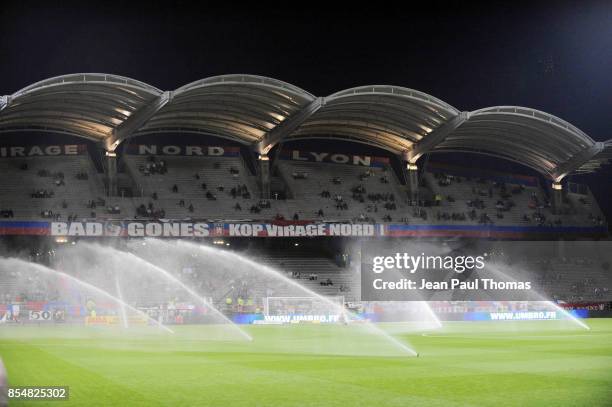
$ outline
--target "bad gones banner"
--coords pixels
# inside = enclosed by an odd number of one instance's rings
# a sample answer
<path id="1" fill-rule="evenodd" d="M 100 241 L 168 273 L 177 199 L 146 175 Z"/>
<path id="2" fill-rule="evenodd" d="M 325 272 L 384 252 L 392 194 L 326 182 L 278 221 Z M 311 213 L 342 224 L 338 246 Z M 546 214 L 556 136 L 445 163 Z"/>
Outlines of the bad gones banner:
<path id="1" fill-rule="evenodd" d="M 309 237 L 330 236 L 367 237 L 376 235 L 376 226 L 371 224 L 352 224 L 330 223 L 280 225 L 264 223 L 214 223 L 192 222 L 146 222 L 127 221 L 123 222 L 51 222 L 50 227 L 50 235 L 55 236 L 84 236 L 88 237 L 105 236 L 150 237 Z"/>
<path id="2" fill-rule="evenodd" d="M 211 237 L 222 236 L 255 237 L 346 236 L 360 237 L 383 236 L 396 238 L 409 237 L 429 238 L 454 237 L 517 239 L 552 237 L 560 235 L 584 237 L 589 236 L 599 237 L 607 235 L 607 228 L 603 226 L 561 226 L 557 227 L 541 226 L 453 225 L 361 224 L 333 223 L 301 221 L 295 222 L 280 222 L 258 223 L 245 221 L 232 223 L 220 222 L 206 222 L 169 220 L 165 221 L 142 221 L 126 219 L 116 220 L 65 223 L 34 220 L 0 220 L 0 235 L 77 236 L 146 236 Z"/>

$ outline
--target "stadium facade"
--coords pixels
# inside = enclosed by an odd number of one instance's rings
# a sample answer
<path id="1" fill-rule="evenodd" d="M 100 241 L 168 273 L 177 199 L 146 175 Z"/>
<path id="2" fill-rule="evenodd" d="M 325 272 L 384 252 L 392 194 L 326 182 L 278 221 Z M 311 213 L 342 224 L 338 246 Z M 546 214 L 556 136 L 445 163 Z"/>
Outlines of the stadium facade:
<path id="1" fill-rule="evenodd" d="M 163 91 L 139 81 L 110 74 L 70 74 L 41 81 L 0 99 L 1 159 L 5 168 L 2 209 L 5 219 L 0 224 L 0 234 L 71 236 L 294 237 L 333 236 L 451 236 L 521 238 L 544 235 L 601 236 L 607 233 L 606 221 L 587 187 L 566 184 L 567 175 L 594 172 L 612 157 L 612 140 L 599 143 L 574 126 L 553 115 L 529 108 L 502 105 L 464 112 L 428 94 L 411 89 L 384 85 L 361 86 L 321 97 L 276 79 L 247 75 L 225 75 L 203 79 L 171 91 Z M 480 155 L 515 163 L 534 171 L 529 175 L 449 165 L 428 160 L 435 153 Z M 23 184 L 30 168 L 37 168 L 37 177 L 48 183 Z M 44 142 L 46 133 L 66 137 L 57 142 Z M 163 143 L 154 138 L 161 133 L 169 136 Z M 65 174 L 85 183 L 63 180 Z M 457 180 L 471 190 L 471 194 L 458 186 Z M 362 145 L 358 152 L 344 146 Z"/>

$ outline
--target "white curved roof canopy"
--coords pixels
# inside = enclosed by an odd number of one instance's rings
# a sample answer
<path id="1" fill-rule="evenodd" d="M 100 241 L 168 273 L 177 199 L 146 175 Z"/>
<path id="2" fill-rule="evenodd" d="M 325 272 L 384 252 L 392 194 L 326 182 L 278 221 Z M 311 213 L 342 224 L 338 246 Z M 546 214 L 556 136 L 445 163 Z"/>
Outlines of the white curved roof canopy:
<path id="1" fill-rule="evenodd" d="M 138 134 L 154 133 L 171 131 L 213 134 L 245 143 L 255 143 L 262 139 L 264 135 L 288 117 L 294 114 L 314 99 L 312 95 L 292 85 L 273 79 L 248 75 L 228 75 L 204 79 L 184 86 L 173 92 L 172 100 L 162 108 L 139 130 Z"/>
<path id="2" fill-rule="evenodd" d="M 0 132 L 39 130 L 43 131 L 65 133 L 98 141 L 102 141 L 111 135 L 115 129 L 136 112 L 162 93 L 159 89 L 135 80 L 115 75 L 99 74 L 72 74 L 48 79 L 31 85 L 7 97 L 7 103 L 0 113 Z"/>
<path id="3" fill-rule="evenodd" d="M 606 164 L 612 161 L 612 139 L 600 144 L 602 144 L 602 149 L 582 165 L 576 168 L 575 172 L 581 174 L 594 172 L 598 170 L 601 166 Z"/>
<path id="4" fill-rule="evenodd" d="M 457 109 L 427 94 L 410 89 L 391 86 L 364 86 L 339 92 L 325 98 L 325 104 L 302 124 L 296 131 L 287 137 L 288 140 L 318 137 L 345 138 L 381 147 L 399 154 L 410 149 L 439 126 L 459 113 Z"/>
<path id="5" fill-rule="evenodd" d="M 29 86 L 9 96 L 0 97 L 0 132 L 29 131 L 33 130 L 69 134 L 100 142 L 111 151 L 123 140 L 140 135 L 165 132 L 211 134 L 249 145 L 264 155 L 277 143 L 290 140 L 327 138 L 359 142 L 383 148 L 414 162 L 423 154 L 430 152 L 465 152 L 485 154 L 514 161 L 532 168 L 558 181 L 571 172 L 591 172 L 612 158 L 612 142 L 598 143 L 572 125 L 552 115 L 529 108 L 506 106 L 485 108 L 471 112 L 461 112 L 449 104 L 422 92 L 400 87 L 381 85 L 357 87 L 319 98 L 297 87 L 275 79 L 250 75 L 224 75 L 199 80 L 172 91 L 165 92 L 144 83 L 120 76 L 103 74 L 73 74 L 48 79 Z"/>
<path id="6" fill-rule="evenodd" d="M 469 113 L 469 119 L 434 147 L 433 151 L 472 152 L 490 155 L 514 161 L 532 168 L 555 179 L 565 175 L 562 167 L 598 144 L 574 126 L 552 115 L 533 109 L 510 106 L 501 106 L 482 109 Z"/>

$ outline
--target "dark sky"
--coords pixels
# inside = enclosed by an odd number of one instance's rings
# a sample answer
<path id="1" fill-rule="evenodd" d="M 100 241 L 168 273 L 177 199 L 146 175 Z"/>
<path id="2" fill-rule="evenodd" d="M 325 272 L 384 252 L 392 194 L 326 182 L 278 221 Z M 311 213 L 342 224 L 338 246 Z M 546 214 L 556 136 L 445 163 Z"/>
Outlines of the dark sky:
<path id="1" fill-rule="evenodd" d="M 538 4 L 532 2 L 474 3 L 451 6 L 438 3 L 425 10 L 414 7 L 398 8 L 351 5 L 331 12 L 329 3 L 295 3 L 301 14 L 258 2 L 258 9 L 236 8 L 193 7 L 190 3 L 178 2 L 163 7 L 132 2 L 113 2 L 107 7 L 53 1 L 30 3 L 22 2 L 0 4 L 0 94 L 9 94 L 35 81 L 61 74 L 79 72 L 103 72 L 129 76 L 168 90 L 207 76 L 231 73 L 251 73 L 282 79 L 318 95 L 326 95 L 348 87 L 370 84 L 391 84 L 409 87 L 432 94 L 462 110 L 471 110 L 492 105 L 521 105 L 544 110 L 566 119 L 599 140 L 612 138 L 608 123 L 612 112 L 612 1 L 586 1 L 571 3 L 550 2 Z"/>

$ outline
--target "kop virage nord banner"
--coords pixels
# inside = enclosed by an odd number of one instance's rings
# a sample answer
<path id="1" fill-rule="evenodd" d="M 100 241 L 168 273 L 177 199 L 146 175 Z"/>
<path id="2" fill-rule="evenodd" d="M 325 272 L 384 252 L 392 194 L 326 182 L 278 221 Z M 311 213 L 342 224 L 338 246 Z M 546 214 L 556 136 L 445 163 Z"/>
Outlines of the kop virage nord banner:
<path id="1" fill-rule="evenodd" d="M 155 222 L 117 221 L 115 222 L 53 222 L 49 223 L 49 234 L 53 236 L 116 236 L 139 237 L 274 237 L 306 237 L 329 236 L 362 236 L 366 237 L 378 235 L 375 225 L 369 224 L 319 223 L 285 225 L 268 223 L 218 223 L 196 222 Z"/>
<path id="2" fill-rule="evenodd" d="M 584 297 L 607 301 L 611 300 L 612 276 L 610 269 L 612 262 L 612 242 L 516 241 L 448 241 L 430 242 L 396 241 L 363 241 L 361 273 L 362 300 L 367 301 L 547 301 L 552 298 L 547 294 L 551 287 L 555 293 L 562 293 L 564 301 L 579 300 Z"/>
<path id="3" fill-rule="evenodd" d="M 245 221 L 236 223 L 197 221 L 153 221 L 117 220 L 72 222 L 20 221 L 0 221 L 0 235 L 98 236 L 157 237 L 213 237 L 217 236 L 240 237 L 306 237 L 329 236 L 370 237 L 376 236 L 397 237 L 425 237 L 429 238 L 442 237 L 514 238 L 524 238 L 530 236 L 544 236 L 561 233 L 566 235 L 595 236 L 605 234 L 607 229 L 599 226 L 587 227 L 562 226 L 558 227 L 529 226 L 448 225 L 367 224 L 332 223 L 303 221 L 278 221 L 267 223 Z"/>

